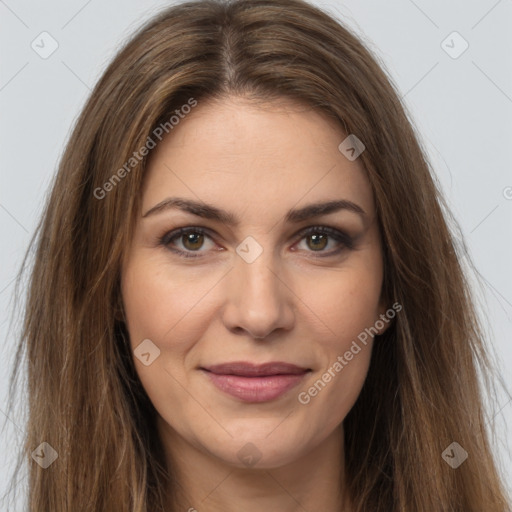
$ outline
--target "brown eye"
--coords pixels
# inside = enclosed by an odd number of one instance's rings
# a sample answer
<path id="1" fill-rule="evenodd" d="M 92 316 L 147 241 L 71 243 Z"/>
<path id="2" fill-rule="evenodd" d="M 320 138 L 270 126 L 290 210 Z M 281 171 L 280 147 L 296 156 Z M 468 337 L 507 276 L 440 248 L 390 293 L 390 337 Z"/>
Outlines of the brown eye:
<path id="1" fill-rule="evenodd" d="M 182 235 L 182 242 L 184 247 L 188 250 L 194 251 L 200 249 L 204 242 L 204 235 L 201 233 L 191 232 Z"/>
<path id="2" fill-rule="evenodd" d="M 315 226 L 306 229 L 300 233 L 301 237 L 299 247 L 307 252 L 318 253 L 314 256 L 323 257 L 333 256 L 352 249 L 354 245 L 353 239 L 347 234 L 336 229 L 326 226 Z"/>
<path id="3" fill-rule="evenodd" d="M 213 248 L 215 244 L 209 235 L 202 228 L 181 228 L 168 233 L 159 239 L 159 243 L 178 255 L 185 257 L 202 257 L 204 252 Z M 208 240 L 210 243 L 210 247 L 208 247 Z"/>
<path id="4" fill-rule="evenodd" d="M 314 234 L 306 237 L 306 239 L 311 241 L 311 243 L 307 243 L 308 247 L 314 250 L 324 250 L 328 243 L 328 236 L 323 234 Z"/>

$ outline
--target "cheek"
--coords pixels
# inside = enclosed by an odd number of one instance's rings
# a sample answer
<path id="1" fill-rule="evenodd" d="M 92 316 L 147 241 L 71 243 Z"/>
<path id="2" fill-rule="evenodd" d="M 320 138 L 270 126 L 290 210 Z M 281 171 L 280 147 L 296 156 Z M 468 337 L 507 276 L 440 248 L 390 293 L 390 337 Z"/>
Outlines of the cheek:
<path id="1" fill-rule="evenodd" d="M 126 266 L 122 274 L 121 289 L 131 347 L 136 371 L 146 392 L 157 410 L 161 413 L 168 410 L 168 404 L 173 403 L 173 416 L 180 417 L 185 416 L 187 395 L 185 391 L 189 385 L 189 368 L 187 356 L 208 327 L 211 322 L 212 303 L 208 295 L 218 280 L 210 275 L 197 275 L 192 278 L 190 272 L 171 272 L 168 266 L 141 252 L 141 256 L 135 255 Z M 147 366 L 137 358 L 137 347 L 148 338 L 159 350 L 158 356 Z"/>
<path id="2" fill-rule="evenodd" d="M 374 325 L 379 317 L 382 280 L 382 273 L 379 261 L 373 262 L 364 260 L 349 267 L 302 278 L 295 289 L 305 306 L 302 311 L 311 318 L 311 322 L 318 324 L 318 331 L 325 333 L 326 343 L 339 351 L 345 351 L 346 341 L 350 346 L 350 340 L 356 337 L 367 328 Z"/>
<path id="3" fill-rule="evenodd" d="M 330 359 L 330 363 L 309 382 L 307 388 L 302 390 L 298 398 L 300 407 L 304 407 L 308 417 L 313 424 L 312 428 L 319 430 L 321 437 L 327 436 L 344 421 L 347 415 L 357 401 L 367 375 L 371 355 L 372 341 L 365 346 L 359 343 L 359 347 L 349 349 L 351 360 L 346 359 L 345 352 L 337 353 Z"/>
<path id="4" fill-rule="evenodd" d="M 382 278 L 380 260 L 373 256 L 335 272 L 319 274 L 318 279 L 305 281 L 300 292 L 307 307 L 303 311 L 305 315 L 309 309 L 310 324 L 316 323 L 317 343 L 321 353 L 321 367 L 301 390 L 298 400 L 303 406 L 310 409 L 311 417 L 317 417 L 316 425 L 322 425 L 322 429 L 326 434 L 341 423 L 356 401 L 366 378 L 370 361 L 373 342 L 372 336 L 380 311 L 380 297 Z M 315 286 L 311 287 L 313 281 Z"/>
<path id="5" fill-rule="evenodd" d="M 375 324 L 377 312 L 377 302 L 374 295 L 362 292 L 363 288 L 358 288 L 358 292 L 344 294 L 339 285 L 331 294 L 323 295 L 317 310 L 323 312 L 322 323 L 328 326 L 329 333 L 323 337 L 319 337 L 318 350 L 321 360 L 320 368 L 311 377 L 304 387 L 300 389 L 297 399 L 301 407 L 305 407 L 309 418 L 315 418 L 313 427 L 319 429 L 325 437 L 344 420 L 358 398 L 366 378 L 372 353 L 373 341 L 367 330 Z"/>
<path id="6" fill-rule="evenodd" d="M 201 416 L 202 410 L 191 407 L 196 401 L 190 399 L 190 393 L 193 388 L 193 368 L 197 351 L 201 349 L 201 341 L 206 337 L 205 333 L 214 320 L 215 307 L 216 303 L 215 292 L 222 274 L 189 267 L 184 271 L 174 271 L 166 261 L 140 250 L 125 267 L 122 277 L 122 294 L 126 315 L 128 332 L 136 370 L 143 387 L 156 409 L 173 426 L 181 425 L 183 431 L 188 430 L 186 418 Z M 136 356 L 137 348 L 144 339 L 149 339 L 158 347 L 159 355 L 149 366 L 145 366 Z"/>
<path id="7" fill-rule="evenodd" d="M 211 274 L 195 275 L 191 272 L 170 272 L 168 267 L 157 261 L 141 256 L 128 265 L 122 279 L 122 293 L 129 333 L 134 345 L 147 338 L 151 339 L 163 349 L 171 349 L 177 352 L 187 349 L 187 341 L 196 338 L 207 325 L 209 318 L 209 309 L 208 294 L 218 281 Z M 169 338 L 173 340 L 172 347 L 166 342 Z"/>

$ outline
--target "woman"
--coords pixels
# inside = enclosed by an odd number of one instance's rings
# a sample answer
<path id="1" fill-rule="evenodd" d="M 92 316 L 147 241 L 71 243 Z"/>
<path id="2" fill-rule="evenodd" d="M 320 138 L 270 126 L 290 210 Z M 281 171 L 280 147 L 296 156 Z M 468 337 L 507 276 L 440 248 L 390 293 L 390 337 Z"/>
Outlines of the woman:
<path id="1" fill-rule="evenodd" d="M 170 7 L 140 30 L 108 67 L 80 116 L 67 147 L 40 226 L 27 303 L 24 333 L 17 355 L 28 359 L 30 410 L 24 456 L 30 456 L 29 503 L 32 511 L 296 510 L 355 511 L 507 511 L 508 502 L 488 442 L 477 371 L 490 367 L 467 285 L 428 164 L 395 89 L 370 53 L 349 31 L 323 12 L 299 0 L 200 1 Z"/>

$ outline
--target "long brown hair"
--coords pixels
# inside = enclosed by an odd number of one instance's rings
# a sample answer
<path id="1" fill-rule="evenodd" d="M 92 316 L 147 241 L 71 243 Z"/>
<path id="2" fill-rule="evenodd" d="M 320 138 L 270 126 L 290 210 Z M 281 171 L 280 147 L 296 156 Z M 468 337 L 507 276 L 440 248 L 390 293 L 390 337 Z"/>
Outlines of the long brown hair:
<path id="1" fill-rule="evenodd" d="M 75 512 L 98 511 L 164 512 L 167 499 L 178 491 L 172 469 L 166 466 L 154 425 L 155 412 L 136 375 L 123 318 L 119 282 L 122 257 L 131 240 L 147 158 L 132 157 L 147 143 L 149 135 L 183 105 L 236 94 L 266 102 L 288 97 L 335 118 L 344 134 L 355 134 L 367 147 L 361 157 L 374 193 L 383 243 L 385 271 L 383 292 L 389 304 L 397 302 L 403 307 L 394 324 L 375 342 L 368 376 L 358 400 L 344 421 L 348 489 L 357 512 L 507 511 L 508 499 L 489 445 L 479 370 L 487 377 L 493 372 L 459 253 L 451 233 L 449 215 L 411 121 L 391 80 L 361 41 L 330 15 L 300 0 L 200 0 L 169 7 L 137 32 L 109 65 L 87 102 L 70 137 L 33 243 L 35 253 L 27 290 L 24 321 L 16 358 L 15 373 L 26 359 L 29 405 L 25 444 L 19 460 L 29 460 L 29 511 Z M 45 470 L 29 456 L 44 440 L 58 452 L 58 459 Z M 457 469 L 451 468 L 441 454 L 455 441 L 470 455 Z M 19 275 L 27 269 L 28 252 Z"/>

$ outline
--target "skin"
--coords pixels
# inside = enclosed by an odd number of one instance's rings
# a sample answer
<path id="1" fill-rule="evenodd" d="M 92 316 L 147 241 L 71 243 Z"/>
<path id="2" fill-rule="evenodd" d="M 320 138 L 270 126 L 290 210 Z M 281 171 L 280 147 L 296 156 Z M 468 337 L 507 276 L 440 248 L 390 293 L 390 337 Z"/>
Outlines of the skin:
<path id="1" fill-rule="evenodd" d="M 387 308 L 381 299 L 383 272 L 382 253 L 371 188 L 360 159 L 349 161 L 337 148 L 346 136 L 337 124 L 320 113 L 285 99 L 266 106 L 237 97 L 201 103 L 152 150 L 142 192 L 142 211 L 122 265 L 122 294 L 132 350 L 148 338 L 161 352 L 148 367 L 134 356 L 137 373 L 158 414 L 158 434 L 163 442 L 167 459 L 181 484 L 180 509 L 215 512 L 277 510 L 284 512 L 350 510 L 348 494 L 344 491 L 343 420 L 358 397 L 367 374 L 372 346 L 372 339 L 306 404 L 299 403 L 298 394 L 310 388 L 366 328 L 374 325 Z M 275 400 L 262 403 L 246 403 L 217 389 L 199 368 L 230 361 L 285 361 L 310 369 L 300 384 Z M 170 196 L 205 202 L 230 212 L 240 220 L 235 227 L 173 208 L 142 217 L 153 207 Z M 284 222 L 287 210 L 318 202 L 341 199 L 349 200 L 364 209 L 364 217 L 347 209 L 294 223 Z M 185 259 L 158 242 L 160 237 L 178 227 L 203 227 L 208 233 L 194 242 L 179 234 L 168 245 L 200 257 Z M 300 233 L 310 226 L 328 226 L 348 234 L 356 240 L 350 249 L 330 236 L 315 245 L 313 236 Z M 264 251 L 249 264 L 235 250 L 250 235 Z M 250 466 L 236 455 L 248 442 L 258 462 Z"/>

